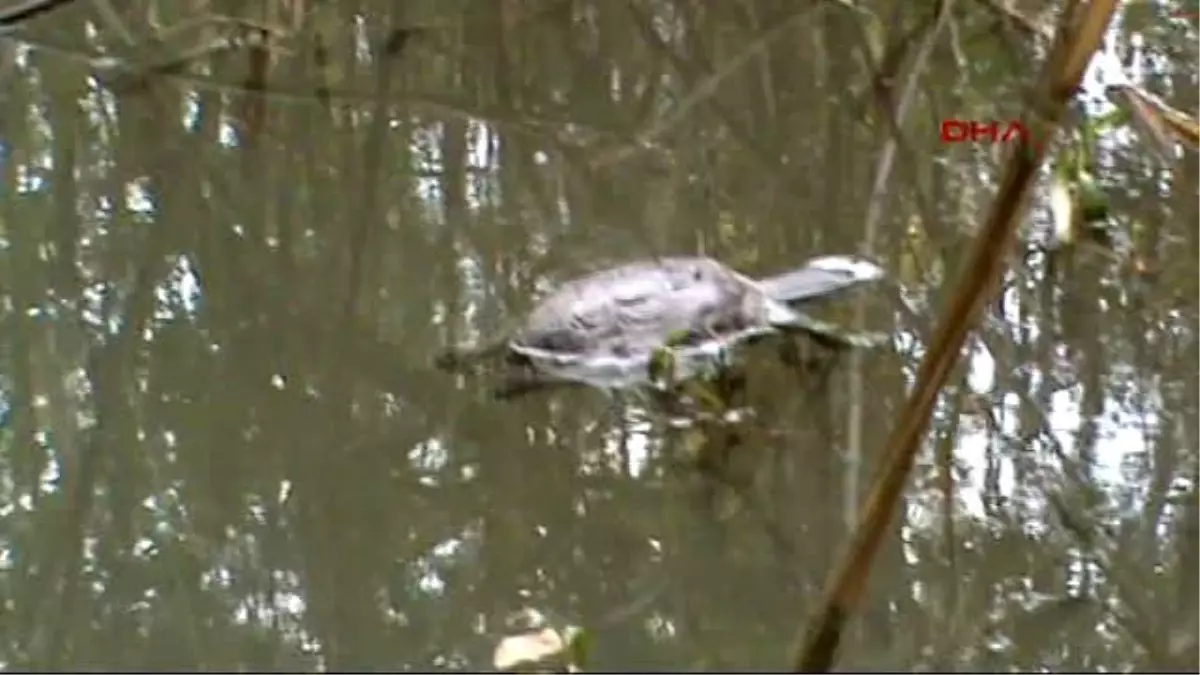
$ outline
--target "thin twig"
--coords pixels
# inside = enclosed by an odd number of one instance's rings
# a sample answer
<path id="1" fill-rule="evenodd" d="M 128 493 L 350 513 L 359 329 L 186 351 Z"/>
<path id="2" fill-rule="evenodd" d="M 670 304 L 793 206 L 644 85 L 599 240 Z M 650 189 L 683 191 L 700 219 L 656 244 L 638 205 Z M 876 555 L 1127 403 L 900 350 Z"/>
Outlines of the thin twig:
<path id="1" fill-rule="evenodd" d="M 981 0 L 981 2 L 993 12 L 1002 17 L 1011 24 L 1020 28 L 1028 34 L 1048 40 L 1053 39 L 1053 29 L 1041 26 L 1034 20 L 1028 17 L 1016 9 L 1005 5 L 1001 0 Z"/>

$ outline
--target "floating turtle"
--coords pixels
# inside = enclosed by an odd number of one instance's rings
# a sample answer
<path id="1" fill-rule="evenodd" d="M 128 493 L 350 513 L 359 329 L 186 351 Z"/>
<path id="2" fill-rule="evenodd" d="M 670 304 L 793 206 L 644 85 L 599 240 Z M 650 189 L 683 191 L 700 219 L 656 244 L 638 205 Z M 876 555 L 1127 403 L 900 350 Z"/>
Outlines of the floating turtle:
<path id="1" fill-rule="evenodd" d="M 869 261 L 845 256 L 828 256 L 811 259 L 804 267 L 756 281 L 714 260 L 701 257 L 672 257 L 634 262 L 600 271 L 565 283 L 535 306 L 519 327 L 481 345 L 453 347 L 439 354 L 434 364 L 449 372 L 467 371 L 486 358 L 503 354 L 511 368 L 495 393 L 502 399 L 555 384 L 582 384 L 612 390 L 655 384 L 651 371 L 667 349 L 675 382 L 709 372 L 734 347 L 774 333 L 805 334 L 821 345 L 834 348 L 875 347 L 888 339 L 882 334 L 849 334 L 833 325 L 807 316 L 796 307 L 881 278 L 884 270 Z"/>

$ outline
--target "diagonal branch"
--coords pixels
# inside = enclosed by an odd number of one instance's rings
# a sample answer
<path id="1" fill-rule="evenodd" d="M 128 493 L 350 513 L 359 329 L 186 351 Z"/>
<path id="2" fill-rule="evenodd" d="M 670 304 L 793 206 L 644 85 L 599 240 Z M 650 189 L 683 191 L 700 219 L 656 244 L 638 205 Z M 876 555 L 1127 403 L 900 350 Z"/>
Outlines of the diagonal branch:
<path id="1" fill-rule="evenodd" d="M 593 166 L 602 166 L 621 162 L 643 148 L 651 147 L 656 139 L 687 117 L 695 107 L 712 97 L 723 82 L 740 69 L 753 58 L 763 53 L 800 20 L 816 9 L 817 5 L 809 5 L 796 10 L 752 40 L 750 44 L 698 83 L 692 89 L 669 114 L 652 122 L 647 128 L 639 132 L 633 141 L 601 156 L 592 161 Z M 647 21 L 642 20 L 643 34 L 653 42 L 658 42 Z M 631 4 L 630 10 L 636 12 Z"/>
<path id="2" fill-rule="evenodd" d="M 889 199 L 889 189 L 901 138 L 900 133 L 916 96 L 920 79 L 924 75 L 934 46 L 944 28 L 949 25 L 954 0 L 942 0 L 938 5 L 932 21 L 928 22 L 915 58 L 899 96 L 893 106 L 881 100 L 881 112 L 885 116 L 889 137 L 878 157 L 864 224 L 864 233 L 861 251 L 866 257 L 874 257 L 877 231 Z M 850 353 L 850 406 L 846 429 L 847 435 L 846 488 L 845 493 L 848 528 L 853 528 L 858 519 L 857 506 L 859 495 L 858 478 L 860 474 L 864 420 L 865 377 L 862 351 L 856 349 Z M 853 323 L 855 330 L 863 331 L 866 321 L 866 297 L 855 303 Z M 898 71 L 900 66 L 883 61 L 874 70 L 881 75 L 887 70 Z"/>
<path id="3" fill-rule="evenodd" d="M 977 237 L 962 272 L 956 292 L 921 365 L 914 390 L 906 402 L 884 452 L 884 466 L 866 502 L 863 514 L 847 552 L 827 583 L 825 596 L 808 632 L 802 635 L 792 661 L 793 672 L 828 672 L 833 665 L 844 626 L 864 594 L 870 568 L 898 506 L 940 390 L 957 359 L 980 307 L 997 289 L 1034 176 L 1041 165 L 1047 145 L 1043 142 L 1057 127 L 1091 57 L 1099 46 L 1118 4 L 1116 0 L 1096 0 L 1064 14 L 1056 43 L 1041 77 L 1042 97 L 1033 116 L 1039 133 L 1034 142 L 1023 138 L 1009 159 L 986 223 Z"/>
<path id="4" fill-rule="evenodd" d="M 17 28 L 19 25 L 40 15 L 45 14 L 69 4 L 75 0 L 25 0 L 0 10 L 0 32 Z"/>

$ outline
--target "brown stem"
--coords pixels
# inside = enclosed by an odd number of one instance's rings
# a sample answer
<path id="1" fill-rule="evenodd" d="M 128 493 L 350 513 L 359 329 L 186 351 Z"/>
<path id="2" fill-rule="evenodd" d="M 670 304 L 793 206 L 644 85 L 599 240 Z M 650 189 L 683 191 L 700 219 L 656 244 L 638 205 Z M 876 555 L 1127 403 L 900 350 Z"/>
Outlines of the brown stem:
<path id="1" fill-rule="evenodd" d="M 864 594 L 870 568 L 899 503 L 940 390 L 956 361 L 981 304 L 997 289 L 1033 179 L 1044 157 L 1045 143 L 1031 147 L 1023 140 L 1009 158 L 988 218 L 975 241 L 946 314 L 936 330 L 929 350 L 921 365 L 914 390 L 906 402 L 885 450 L 883 468 L 865 503 L 862 517 L 841 563 L 834 569 L 810 630 L 801 634 L 792 662 L 793 672 L 828 672 L 833 665 L 846 621 Z M 1044 139 L 1056 128 L 1075 89 L 1081 82 L 1084 68 L 1098 47 L 1116 9 L 1116 0 L 1097 0 L 1064 17 L 1057 40 L 1042 77 Z"/>

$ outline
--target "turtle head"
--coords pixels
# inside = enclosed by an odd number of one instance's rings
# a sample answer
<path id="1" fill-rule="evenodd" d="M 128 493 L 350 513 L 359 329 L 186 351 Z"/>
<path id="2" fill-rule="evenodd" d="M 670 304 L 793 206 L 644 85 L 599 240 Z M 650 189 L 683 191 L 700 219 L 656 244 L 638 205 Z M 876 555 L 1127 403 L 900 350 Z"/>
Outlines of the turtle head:
<path id="1" fill-rule="evenodd" d="M 816 300 L 837 294 L 862 285 L 878 281 L 886 276 L 884 270 L 873 262 L 857 257 L 841 255 L 827 255 L 809 260 L 803 267 L 763 279 L 759 282 L 767 296 L 784 303 L 797 303 Z"/>
<path id="2" fill-rule="evenodd" d="M 884 270 L 876 264 L 863 258 L 843 255 L 829 255 L 811 259 L 805 266 L 810 269 L 823 271 L 841 276 L 848 281 L 861 282 L 877 281 L 885 276 Z"/>

